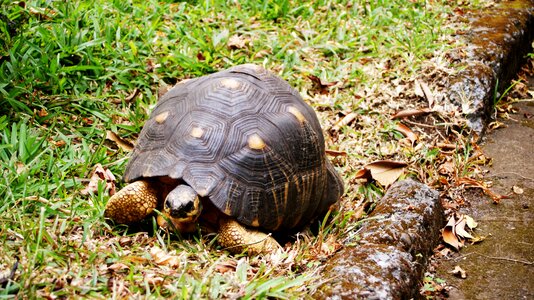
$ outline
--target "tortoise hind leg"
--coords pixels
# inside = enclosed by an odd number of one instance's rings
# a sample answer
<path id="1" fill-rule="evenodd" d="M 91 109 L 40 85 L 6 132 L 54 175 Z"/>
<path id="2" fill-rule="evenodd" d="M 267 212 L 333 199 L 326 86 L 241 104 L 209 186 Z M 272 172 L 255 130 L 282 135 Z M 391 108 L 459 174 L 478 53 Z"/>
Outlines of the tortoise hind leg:
<path id="1" fill-rule="evenodd" d="M 227 218 L 222 218 L 219 223 L 218 240 L 219 244 L 233 253 L 240 253 L 247 248 L 249 254 L 271 253 L 281 248 L 278 242 L 271 236 L 263 232 L 256 230 L 246 228 L 235 220 Z"/>
<path id="2" fill-rule="evenodd" d="M 150 182 L 142 180 L 131 183 L 115 194 L 109 199 L 105 209 L 104 216 L 113 220 L 114 222 L 122 224 L 128 224 L 140 221 L 148 216 L 156 207 L 158 202 L 157 195 L 157 191 Z"/>

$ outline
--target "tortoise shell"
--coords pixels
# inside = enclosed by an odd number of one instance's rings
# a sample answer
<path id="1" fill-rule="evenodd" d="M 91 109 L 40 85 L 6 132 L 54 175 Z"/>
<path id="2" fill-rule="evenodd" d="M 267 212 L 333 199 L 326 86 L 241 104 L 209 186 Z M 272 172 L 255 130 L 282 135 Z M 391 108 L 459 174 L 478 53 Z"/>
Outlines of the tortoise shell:
<path id="1" fill-rule="evenodd" d="M 162 96 L 142 130 L 125 172 L 125 181 L 131 182 L 144 178 L 166 176 L 183 181 L 190 186 L 202 197 L 207 197 L 220 211 L 246 225 L 274 231 L 293 228 L 303 225 L 324 212 L 339 199 L 343 190 L 343 183 L 325 155 L 324 139 L 319 122 L 312 108 L 303 101 L 299 94 L 284 81 L 261 67 L 254 65 L 242 65 L 210 75 L 186 81 L 177 85 Z"/>

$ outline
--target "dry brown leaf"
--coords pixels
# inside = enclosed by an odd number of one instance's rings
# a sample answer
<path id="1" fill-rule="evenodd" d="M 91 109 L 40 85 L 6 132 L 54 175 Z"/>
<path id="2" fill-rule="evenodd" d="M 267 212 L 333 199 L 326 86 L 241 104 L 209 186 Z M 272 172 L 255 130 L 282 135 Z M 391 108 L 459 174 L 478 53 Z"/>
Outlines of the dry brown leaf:
<path id="1" fill-rule="evenodd" d="M 432 110 L 428 108 L 408 108 L 410 109 L 405 109 L 398 112 L 391 116 L 391 119 L 403 118 L 413 116 L 417 116 L 427 114 L 431 112 L 432 112 Z"/>
<path id="2" fill-rule="evenodd" d="M 465 239 L 473 239 L 473 236 L 466 231 L 465 228 L 466 224 L 466 220 L 464 216 L 460 216 L 459 220 L 456 222 L 455 229 L 456 236 Z"/>
<path id="3" fill-rule="evenodd" d="M 472 245 L 473 244 L 479 243 L 485 240 L 486 238 L 486 236 L 475 236 L 474 238 L 469 241 Z"/>
<path id="4" fill-rule="evenodd" d="M 497 204 L 503 199 L 508 199 L 509 197 L 505 195 L 502 195 L 495 193 L 488 188 L 485 183 L 477 181 L 474 179 L 466 177 L 462 177 L 457 180 L 457 184 L 459 185 L 464 184 L 468 186 L 466 187 L 470 187 L 481 188 L 485 194 L 492 198 L 493 202 Z"/>
<path id="5" fill-rule="evenodd" d="M 157 285 L 157 286 L 161 285 L 164 281 L 164 279 L 160 276 L 155 275 L 157 274 L 151 273 L 147 273 L 144 277 L 145 282 L 152 286 Z"/>
<path id="6" fill-rule="evenodd" d="M 465 279 L 467 276 L 466 272 L 461 267 L 457 266 L 455 266 L 455 267 L 450 273 L 460 278 Z"/>
<path id="7" fill-rule="evenodd" d="M 403 173 L 404 169 L 407 165 L 406 163 L 387 160 L 382 160 L 380 161 L 376 161 L 366 165 L 364 169 L 368 169 L 371 173 L 372 178 L 384 186 L 388 186 L 395 182 Z"/>
<path id="8" fill-rule="evenodd" d="M 345 151 L 334 150 L 330 149 L 326 149 L 325 152 L 328 155 L 333 157 L 342 156 L 344 157 L 347 156 L 347 152 Z"/>
<path id="9" fill-rule="evenodd" d="M 428 85 L 424 82 L 416 80 L 415 83 L 416 83 L 416 87 L 419 86 L 421 92 L 423 97 L 426 99 L 428 103 L 428 107 L 431 108 L 434 106 L 434 98 L 433 94 Z"/>
<path id="10" fill-rule="evenodd" d="M 130 268 L 126 264 L 119 262 L 117 262 L 107 267 L 108 270 L 111 270 L 115 272 L 118 272 L 122 270 L 126 270 Z"/>
<path id="11" fill-rule="evenodd" d="M 418 137 L 419 136 L 415 133 L 407 126 L 404 124 L 401 123 L 397 124 L 395 129 L 403 134 L 410 141 L 412 145 L 417 141 Z"/>
<path id="12" fill-rule="evenodd" d="M 307 77 L 311 80 L 314 85 L 314 90 L 317 91 L 322 94 L 327 94 L 328 92 L 329 87 L 333 86 L 337 84 L 337 82 L 331 82 L 325 83 L 318 77 L 314 75 L 311 74 Z"/>
<path id="13" fill-rule="evenodd" d="M 231 36 L 228 41 L 227 46 L 231 49 L 241 49 L 246 48 L 246 44 L 247 44 L 249 40 L 240 35 L 236 35 L 238 34 Z"/>
<path id="14" fill-rule="evenodd" d="M 259 59 L 271 54 L 271 51 L 269 50 L 264 50 L 266 49 L 262 50 L 261 50 L 257 52 L 254 56 L 254 58 Z"/>
<path id="15" fill-rule="evenodd" d="M 455 165 L 453 161 L 446 161 L 438 167 L 438 170 L 439 174 L 447 175 L 448 174 L 454 174 L 455 166 Z"/>
<path id="16" fill-rule="evenodd" d="M 235 260 L 230 260 L 216 264 L 214 268 L 216 272 L 223 274 L 227 272 L 232 272 L 236 270 L 236 268 L 237 264 Z"/>
<path id="17" fill-rule="evenodd" d="M 363 168 L 364 169 L 360 169 L 355 175 L 355 178 L 358 179 L 365 179 L 368 183 L 372 178 L 371 172 L 369 169 Z"/>
<path id="18" fill-rule="evenodd" d="M 320 251 L 321 255 L 326 256 L 330 256 L 338 251 L 342 246 L 334 235 L 329 235 L 329 236 L 326 241 L 323 241 L 320 246 Z"/>
<path id="19" fill-rule="evenodd" d="M 145 263 L 147 262 L 147 258 L 139 256 L 135 256 L 129 255 L 130 256 L 125 256 L 124 255 L 123 260 L 132 262 L 133 263 L 140 264 Z"/>
<path id="20" fill-rule="evenodd" d="M 363 205 L 358 206 L 356 210 L 354 211 L 353 218 L 356 220 L 360 220 L 363 216 L 365 212 L 365 205 L 361 204 Z"/>
<path id="21" fill-rule="evenodd" d="M 455 231 L 455 227 L 456 221 L 454 215 L 452 215 L 449 219 L 446 226 L 443 228 L 442 233 L 442 237 L 445 243 L 446 243 L 451 246 L 457 250 L 459 250 L 460 246 L 461 246 L 460 242 L 457 237 Z"/>
<path id="22" fill-rule="evenodd" d="M 125 151 L 130 152 L 133 150 L 134 146 L 129 142 L 121 138 L 116 134 L 113 132 L 108 130 L 107 132 L 106 130 L 106 139 L 110 140 L 116 143 L 118 147 Z"/>
<path id="23" fill-rule="evenodd" d="M 354 112 L 352 112 L 346 115 L 333 126 L 332 129 L 334 131 L 338 131 L 344 126 L 349 125 L 352 121 L 356 119 L 358 115 L 358 113 Z"/>
<path id="24" fill-rule="evenodd" d="M 150 251 L 150 254 L 157 265 L 163 266 L 167 266 L 173 268 L 179 267 L 180 265 L 180 259 L 178 256 L 169 254 L 163 250 L 156 246 L 153 246 Z"/>
<path id="25" fill-rule="evenodd" d="M 86 195 L 90 193 L 94 193 L 98 191 L 98 183 L 102 181 L 106 182 L 106 190 L 108 190 L 110 195 L 115 194 L 116 190 L 115 183 L 116 179 L 112 172 L 108 168 L 103 168 L 99 162 L 95 167 L 91 175 L 89 183 L 84 189 L 79 192 L 83 195 Z"/>
<path id="26" fill-rule="evenodd" d="M 416 78 L 414 86 L 414 92 L 416 96 L 423 98 L 425 97 L 425 95 L 423 91 L 419 81 Z"/>
<path id="27" fill-rule="evenodd" d="M 37 114 L 39 117 L 43 117 L 48 116 L 48 112 L 47 112 L 46 108 L 40 108 L 42 109 L 38 111 Z"/>
<path id="28" fill-rule="evenodd" d="M 512 187 L 514 193 L 517 194 L 523 194 L 524 192 L 524 190 L 523 189 L 519 187 L 514 185 L 513 188 Z"/>

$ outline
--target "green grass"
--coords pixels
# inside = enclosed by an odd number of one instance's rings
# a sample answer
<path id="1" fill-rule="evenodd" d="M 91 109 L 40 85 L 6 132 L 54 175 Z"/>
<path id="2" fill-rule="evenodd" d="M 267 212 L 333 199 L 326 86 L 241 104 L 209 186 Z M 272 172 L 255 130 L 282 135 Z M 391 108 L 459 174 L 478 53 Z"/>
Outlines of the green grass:
<path id="1" fill-rule="evenodd" d="M 20 265 L 13 282 L 0 289 L 1 298 L 74 297 L 108 298 L 113 297 L 241 298 L 248 299 L 277 298 L 305 298 L 318 287 L 318 272 L 322 263 L 331 253 L 320 248 L 322 242 L 335 240 L 341 243 L 357 225 L 358 216 L 353 213 L 361 203 L 378 201 L 384 187 L 358 185 L 353 177 L 363 164 L 378 159 L 397 159 L 421 163 L 410 175 L 432 182 L 431 170 L 424 170 L 438 159 L 431 145 L 418 150 L 398 146 L 401 136 L 388 116 L 394 109 L 387 103 L 393 99 L 402 101 L 395 88 L 419 76 L 425 61 L 455 46 L 450 35 L 454 31 L 445 23 L 452 10 L 447 1 L 420 2 L 404 0 L 388 1 L 189 1 L 25 1 L 25 7 L 13 5 L 12 1 L 0 1 L 0 13 L 13 22 L 0 21 L 0 200 L 0 271 L 8 270 L 18 256 Z M 328 147 L 347 152 L 347 156 L 333 159 L 348 184 L 348 191 L 342 202 L 340 212 L 318 237 L 305 232 L 285 253 L 268 258 L 232 256 L 214 246 L 214 237 L 195 234 L 184 238 L 155 229 L 152 219 L 147 221 L 148 234 L 106 224 L 102 213 L 109 195 L 102 183 L 96 192 L 86 196 L 81 194 L 96 163 L 108 168 L 120 179 L 129 155 L 105 138 L 107 130 L 133 142 L 156 101 L 159 87 L 243 63 L 259 63 L 289 81 L 317 111 L 326 131 L 347 112 L 358 111 L 357 121 L 327 135 Z M 324 96 L 316 90 L 308 75 L 339 83 Z M 180 262 L 177 267 L 158 263 L 149 251 L 160 248 Z M 430 141 L 434 136 L 422 133 L 422 141 Z M 128 100 L 137 88 L 139 94 L 132 100 Z"/>

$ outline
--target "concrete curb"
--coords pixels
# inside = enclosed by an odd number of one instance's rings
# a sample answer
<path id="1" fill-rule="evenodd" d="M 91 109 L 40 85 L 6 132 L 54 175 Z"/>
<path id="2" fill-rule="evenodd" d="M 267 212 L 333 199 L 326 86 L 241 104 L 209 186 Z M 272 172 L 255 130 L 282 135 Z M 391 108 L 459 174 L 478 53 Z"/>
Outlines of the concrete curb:
<path id="1" fill-rule="evenodd" d="M 526 56 L 532 48 L 531 44 L 534 38 L 534 0 L 520 0 L 501 3 L 477 15 L 469 15 L 465 16 L 471 25 L 472 29 L 461 37 L 469 45 L 465 50 L 466 57 L 461 60 L 465 68 L 454 76 L 446 77 L 440 85 L 444 87 L 443 101 L 447 102 L 457 107 L 466 117 L 469 127 L 478 132 L 484 133 L 485 129 L 493 111 L 494 105 L 495 89 L 502 93 L 524 62 Z"/>
<path id="2" fill-rule="evenodd" d="M 354 246 L 346 247 L 331 258 L 323 273 L 335 279 L 325 284 L 313 298 L 337 299 L 346 298 L 391 299 L 410 298 L 416 296 L 418 289 L 412 288 L 418 284 L 434 245 L 439 241 L 440 229 L 443 225 L 443 208 L 440 201 L 438 192 L 429 188 L 425 185 L 412 180 L 404 180 L 394 184 L 377 205 L 370 217 L 359 230 L 360 241 L 347 241 Z"/>

